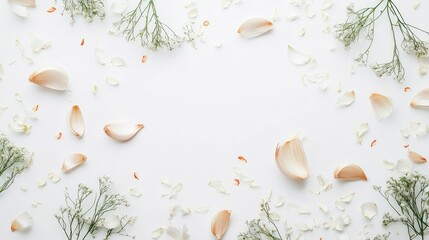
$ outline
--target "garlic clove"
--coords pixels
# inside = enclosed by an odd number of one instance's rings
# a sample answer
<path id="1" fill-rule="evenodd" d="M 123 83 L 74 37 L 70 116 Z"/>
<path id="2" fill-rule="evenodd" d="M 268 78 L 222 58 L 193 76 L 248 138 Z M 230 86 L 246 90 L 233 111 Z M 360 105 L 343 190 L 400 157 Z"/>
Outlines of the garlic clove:
<path id="1" fill-rule="evenodd" d="M 294 64 L 298 66 L 306 65 L 307 64 L 313 59 L 312 57 L 297 50 L 293 47 L 290 45 L 288 45 L 288 57 L 290 61 Z"/>
<path id="2" fill-rule="evenodd" d="M 211 225 L 211 231 L 212 233 L 215 237 L 218 240 L 222 239 L 223 236 L 227 230 L 229 225 L 230 220 L 231 212 L 230 210 L 221 210 L 216 214 L 212 220 Z"/>
<path id="3" fill-rule="evenodd" d="M 40 68 L 32 73 L 29 77 L 29 81 L 39 85 L 50 89 L 59 91 L 63 91 L 67 89 L 68 81 L 68 77 L 66 72 L 61 68 L 54 66 L 46 66 L 41 68 Z"/>
<path id="4" fill-rule="evenodd" d="M 388 97 L 378 93 L 374 93 L 370 95 L 370 101 L 376 115 L 379 119 L 385 118 L 389 116 L 390 116 L 393 111 L 393 105 Z"/>
<path id="5" fill-rule="evenodd" d="M 241 25 L 238 30 L 238 33 L 240 33 L 242 37 L 247 38 L 251 38 L 259 36 L 273 29 L 273 23 L 263 18 L 253 18 L 248 20 Z"/>
<path id="6" fill-rule="evenodd" d="M 11 231 L 13 232 L 17 231 L 21 231 L 25 230 L 29 228 L 33 225 L 33 220 L 31 216 L 30 216 L 28 212 L 24 212 L 14 219 L 11 224 Z"/>
<path id="7" fill-rule="evenodd" d="M 354 164 L 350 164 L 350 165 L 343 166 L 338 168 L 334 171 L 334 178 L 336 179 L 348 181 L 361 180 L 367 180 L 367 178 L 364 172 L 359 166 Z"/>
<path id="8" fill-rule="evenodd" d="M 133 138 L 144 126 L 143 124 L 137 124 L 129 122 L 115 122 L 117 123 L 112 123 L 105 125 L 104 130 L 105 133 L 110 137 L 116 140 L 121 141 L 127 141 Z"/>
<path id="9" fill-rule="evenodd" d="M 29 7 L 36 7 L 36 3 L 35 0 L 12 0 L 16 3 L 22 6 Z"/>
<path id="10" fill-rule="evenodd" d="M 426 158 L 417 153 L 413 151 L 410 151 L 409 149 L 408 154 L 408 158 L 414 162 L 419 163 L 424 163 L 428 160 Z"/>
<path id="11" fill-rule="evenodd" d="M 410 106 L 414 108 L 424 108 L 429 109 L 429 87 L 418 92 L 413 98 L 410 103 Z"/>
<path id="12" fill-rule="evenodd" d="M 352 89 L 352 91 L 347 92 L 343 94 L 343 95 L 338 98 L 337 103 L 336 102 L 337 107 L 343 107 L 351 105 L 355 100 L 355 93 Z"/>
<path id="13" fill-rule="evenodd" d="M 72 109 L 69 116 L 69 125 L 71 132 L 75 135 L 80 138 L 84 135 L 85 127 L 83 116 L 81 111 L 78 105 L 74 105 L 72 108 Z"/>
<path id="14" fill-rule="evenodd" d="M 302 142 L 299 138 L 294 138 L 291 140 L 287 141 L 282 145 L 276 147 L 275 157 L 277 165 L 284 174 L 296 180 L 303 180 L 309 177 L 307 162 L 305 154 L 303 147 Z"/>
<path id="15" fill-rule="evenodd" d="M 361 212 L 364 217 L 369 220 L 371 220 L 377 213 L 377 207 L 376 203 L 372 202 L 366 202 L 361 205 Z"/>
<path id="16" fill-rule="evenodd" d="M 68 173 L 70 172 L 82 164 L 87 160 L 87 157 L 85 155 L 78 153 L 72 153 L 63 163 L 62 170 L 64 173 Z"/>
<path id="17" fill-rule="evenodd" d="M 8 3 L 10 8 L 12 12 L 19 16 L 24 18 L 27 17 L 27 7 L 19 4 L 14 0 L 7 0 L 7 4 Z"/>

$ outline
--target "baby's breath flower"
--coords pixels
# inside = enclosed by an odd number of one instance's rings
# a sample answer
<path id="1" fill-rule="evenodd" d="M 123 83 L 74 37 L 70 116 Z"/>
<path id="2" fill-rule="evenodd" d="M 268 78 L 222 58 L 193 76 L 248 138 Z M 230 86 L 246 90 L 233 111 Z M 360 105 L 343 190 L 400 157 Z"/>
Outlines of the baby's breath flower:
<path id="1" fill-rule="evenodd" d="M 92 22 L 94 18 L 98 16 L 101 21 L 105 18 L 104 3 L 105 5 L 104 0 L 63 0 L 64 8 L 63 13 L 66 12 L 69 14 L 72 21 L 71 23 L 74 24 L 75 20 L 74 17 L 77 15 L 82 15 L 87 22 Z"/>
<path id="2" fill-rule="evenodd" d="M 399 46 L 400 44 L 404 51 L 417 57 L 425 56 L 429 53 L 428 43 L 423 41 L 415 32 L 419 32 L 429 36 L 429 32 L 409 24 L 405 20 L 393 0 L 380 0 L 374 7 L 364 8 L 356 11 L 353 5 L 349 5 L 347 8 L 348 17 L 345 23 L 339 24 L 335 26 L 336 30 L 336 37 L 343 43 L 346 48 L 350 48 L 352 44 L 358 41 L 361 34 L 369 43 L 367 47 L 355 60 L 360 63 L 366 66 L 375 36 L 375 25 L 382 16 L 386 17 L 390 25 L 391 37 L 393 44 L 392 58 L 389 62 L 370 65 L 372 69 L 378 77 L 385 76 L 392 76 L 400 82 L 404 81 L 405 75 L 405 71 L 399 56 Z M 402 42 L 399 41 L 398 36 L 402 36 Z"/>
<path id="3" fill-rule="evenodd" d="M 99 179 L 99 187 L 98 192 L 95 192 L 84 184 L 79 184 L 78 187 L 76 199 L 72 199 L 66 188 L 65 199 L 66 206 L 60 207 L 59 213 L 56 214 L 55 217 L 66 235 L 67 240 L 83 240 L 95 235 L 103 230 L 105 235 L 103 239 L 107 240 L 112 235 L 117 234 L 127 236 L 125 233 L 125 228 L 134 222 L 134 219 L 124 216 L 120 217 L 120 222 L 118 226 L 112 229 L 106 229 L 103 227 L 107 216 L 111 214 L 119 215 L 117 211 L 116 211 L 118 207 L 128 207 L 129 204 L 125 196 L 116 193 L 112 193 L 111 188 L 112 183 L 109 177 L 104 176 Z"/>
<path id="4" fill-rule="evenodd" d="M 407 227 L 409 239 L 413 239 L 419 236 L 423 237 L 425 232 L 428 227 L 429 214 L 427 204 L 429 200 L 429 180 L 424 176 L 417 172 L 409 172 L 398 178 L 390 178 L 386 183 L 386 190 L 384 191 L 379 187 L 374 187 L 388 203 L 392 208 L 396 217 L 393 217 L 390 212 L 383 215 L 382 222 L 383 226 L 387 226 L 393 223 L 398 222 L 402 223 Z"/>
<path id="5" fill-rule="evenodd" d="M 14 181 L 16 176 L 21 173 L 26 169 L 30 167 L 32 163 L 32 154 L 28 152 L 25 148 L 19 148 L 17 147 L 3 135 L 0 135 L 0 193 L 1 193 L 10 187 Z"/>

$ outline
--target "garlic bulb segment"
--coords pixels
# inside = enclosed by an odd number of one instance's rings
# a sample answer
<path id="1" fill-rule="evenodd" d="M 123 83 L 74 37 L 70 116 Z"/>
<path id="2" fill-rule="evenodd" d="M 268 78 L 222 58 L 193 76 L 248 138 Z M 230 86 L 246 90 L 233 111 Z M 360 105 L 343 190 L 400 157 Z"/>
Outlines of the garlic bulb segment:
<path id="1" fill-rule="evenodd" d="M 31 216 L 30 216 L 28 212 L 24 212 L 14 219 L 11 224 L 11 231 L 13 232 L 17 231 L 21 231 L 25 230 L 29 228 L 33 225 L 33 220 Z"/>
<path id="2" fill-rule="evenodd" d="M 69 117 L 69 125 L 71 132 L 75 135 L 80 138 L 84 135 L 85 127 L 83 115 L 78 105 L 73 105 Z"/>
<path id="3" fill-rule="evenodd" d="M 343 166 L 338 168 L 334 171 L 334 178 L 336 179 L 348 181 L 361 180 L 367 180 L 367 178 L 364 172 L 359 166 L 354 164 L 350 164 L 350 165 Z"/>
<path id="4" fill-rule="evenodd" d="M 305 154 L 303 147 L 302 142 L 299 138 L 295 138 L 288 141 L 281 145 L 276 147 L 275 157 L 277 165 L 282 172 L 286 175 L 290 177 L 295 180 L 303 180 L 309 177 L 307 162 Z"/>
<path id="5" fill-rule="evenodd" d="M 211 231 L 212 233 L 215 237 L 218 240 L 222 239 L 223 236 L 227 230 L 229 225 L 230 220 L 231 212 L 230 210 L 221 210 L 216 214 L 212 220 L 211 225 Z"/>
<path id="6" fill-rule="evenodd" d="M 68 76 L 66 72 L 61 68 L 54 66 L 48 66 L 40 68 L 32 73 L 29 77 L 29 81 L 31 82 L 50 89 L 59 91 L 63 91 L 67 89 L 68 83 Z"/>
<path id="7" fill-rule="evenodd" d="M 117 123 L 112 123 L 105 125 L 104 130 L 104 131 L 107 135 L 113 139 L 120 141 L 127 141 L 133 138 L 144 126 L 143 124 L 139 124 L 128 122 L 115 122 Z"/>
<path id="8" fill-rule="evenodd" d="M 418 92 L 413 98 L 410 103 L 410 106 L 414 108 L 424 108 L 429 109 L 429 87 Z"/>
<path id="9" fill-rule="evenodd" d="M 238 32 L 239 33 L 240 33 L 242 37 L 247 38 L 251 38 L 259 36 L 273 29 L 273 23 L 263 18 L 253 18 L 246 21 L 239 27 Z"/>
<path id="10" fill-rule="evenodd" d="M 376 115 L 379 119 L 382 119 L 387 117 L 390 116 L 393 111 L 393 105 L 388 97 L 378 93 L 372 93 L 370 97 L 370 101 L 374 111 Z"/>
<path id="11" fill-rule="evenodd" d="M 82 164 L 87 160 L 87 157 L 85 155 L 78 153 L 73 153 L 65 160 L 64 161 L 62 166 L 62 170 L 64 173 L 68 173 L 70 172 Z"/>
<path id="12" fill-rule="evenodd" d="M 410 151 L 409 149 L 408 154 L 408 158 L 414 162 L 417 163 L 424 163 L 428 160 L 426 158 L 417 153 L 413 151 Z"/>

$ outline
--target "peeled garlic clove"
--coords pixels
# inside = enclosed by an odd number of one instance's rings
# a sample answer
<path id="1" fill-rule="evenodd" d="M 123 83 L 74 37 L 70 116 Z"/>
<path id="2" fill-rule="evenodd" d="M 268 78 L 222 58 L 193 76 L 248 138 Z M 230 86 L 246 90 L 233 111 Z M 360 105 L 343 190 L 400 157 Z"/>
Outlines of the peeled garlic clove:
<path id="1" fill-rule="evenodd" d="M 117 215 L 113 215 L 105 219 L 104 223 L 103 221 L 103 226 L 107 229 L 113 229 L 119 226 L 120 222 L 120 217 Z"/>
<path id="2" fill-rule="evenodd" d="M 84 135 L 85 127 L 83 116 L 81 111 L 78 105 L 74 105 L 72 108 L 72 109 L 69 116 L 69 125 L 71 132 L 75 135 L 80 138 Z"/>
<path id="3" fill-rule="evenodd" d="M 414 108 L 429 108 L 429 87 L 418 92 L 413 98 L 410 103 L 410 106 Z"/>
<path id="4" fill-rule="evenodd" d="M 59 91 L 63 91 L 67 89 L 68 81 L 68 76 L 66 72 L 61 68 L 54 66 L 48 66 L 40 68 L 32 73 L 29 77 L 29 81 L 39 85 L 50 89 Z"/>
<path id="5" fill-rule="evenodd" d="M 256 37 L 265 33 L 269 31 L 273 28 L 273 23 L 265 19 L 261 18 L 252 18 L 243 23 L 239 28 L 238 31 L 244 38 L 251 38 Z"/>
<path id="6" fill-rule="evenodd" d="M 376 203 L 372 202 L 366 202 L 361 205 L 361 211 L 363 216 L 369 220 L 371 220 L 377 213 L 377 207 Z"/>
<path id="7" fill-rule="evenodd" d="M 337 103 L 337 107 L 343 107 L 351 105 L 355 100 L 355 93 L 354 91 L 350 91 L 343 94 L 343 95 L 338 98 Z"/>
<path id="8" fill-rule="evenodd" d="M 373 108 L 377 117 L 380 119 L 388 117 L 393 111 L 393 105 L 388 97 L 385 96 L 381 94 L 376 93 L 372 93 L 370 97 L 370 101 Z"/>
<path id="9" fill-rule="evenodd" d="M 33 225 L 33 220 L 31 216 L 30 216 L 28 212 L 24 212 L 14 219 L 11 224 L 11 231 L 13 232 L 17 231 L 21 231 L 25 230 L 29 228 Z"/>
<path id="10" fill-rule="evenodd" d="M 230 210 L 222 210 L 216 214 L 212 220 L 211 225 L 211 229 L 212 233 L 215 237 L 218 240 L 222 239 L 223 236 L 227 230 L 229 225 L 230 220 L 231 212 Z"/>
<path id="11" fill-rule="evenodd" d="M 350 164 L 342 167 L 337 168 L 334 172 L 334 178 L 336 179 L 349 181 L 358 180 L 367 180 L 367 178 L 363 170 L 358 166 L 354 164 Z"/>
<path id="12" fill-rule="evenodd" d="M 24 6 L 17 3 L 13 0 L 8 0 L 7 3 L 8 3 L 10 8 L 12 12 L 21 17 L 27 17 L 27 7 Z"/>
<path id="13" fill-rule="evenodd" d="M 291 62 L 296 65 L 300 66 L 308 64 L 312 59 L 312 57 L 297 50 L 290 45 L 288 45 L 288 57 Z"/>
<path id="14" fill-rule="evenodd" d="M 138 124 L 127 122 L 115 122 L 117 123 L 112 123 L 105 125 L 104 130 L 107 135 L 112 138 L 119 141 L 127 141 L 133 138 L 144 126 L 143 124 Z"/>
<path id="15" fill-rule="evenodd" d="M 408 154 L 408 158 L 414 162 L 419 163 L 423 163 L 427 161 L 426 158 L 417 153 L 413 151 L 410 151 L 409 149 Z"/>
<path id="16" fill-rule="evenodd" d="M 35 7 L 36 5 L 36 4 L 35 0 L 12 0 L 16 3 L 23 6 L 28 7 Z"/>
<path id="17" fill-rule="evenodd" d="M 275 156 L 276 161 L 277 165 L 284 174 L 296 180 L 303 180 L 309 177 L 307 162 L 304 150 L 302 145 L 302 141 L 298 138 L 293 139 L 286 142 L 282 146 L 277 146 Z"/>
<path id="18" fill-rule="evenodd" d="M 62 170 L 64 173 L 68 173 L 70 172 L 77 167 L 84 163 L 87 159 L 88 158 L 84 155 L 79 153 L 75 153 L 71 155 L 63 162 Z"/>

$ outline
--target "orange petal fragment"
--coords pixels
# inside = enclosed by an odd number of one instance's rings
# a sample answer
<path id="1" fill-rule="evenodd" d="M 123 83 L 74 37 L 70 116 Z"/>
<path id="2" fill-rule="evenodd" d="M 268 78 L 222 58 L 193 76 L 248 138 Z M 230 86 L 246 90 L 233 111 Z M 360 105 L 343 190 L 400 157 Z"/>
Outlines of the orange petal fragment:
<path id="1" fill-rule="evenodd" d="M 56 11 L 57 8 L 53 7 L 49 8 L 47 11 L 48 13 L 52 13 L 52 12 Z"/>

